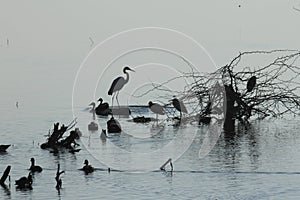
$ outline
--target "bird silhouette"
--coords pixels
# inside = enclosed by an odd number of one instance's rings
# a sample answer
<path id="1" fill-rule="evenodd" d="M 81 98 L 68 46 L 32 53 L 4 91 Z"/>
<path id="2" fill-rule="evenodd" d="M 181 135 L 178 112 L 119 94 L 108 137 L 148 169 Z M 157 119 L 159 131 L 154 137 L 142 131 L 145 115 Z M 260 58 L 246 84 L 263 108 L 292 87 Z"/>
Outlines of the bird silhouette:
<path id="1" fill-rule="evenodd" d="M 161 105 L 157 103 L 153 103 L 152 101 L 149 101 L 148 105 L 151 111 L 156 114 L 156 121 L 158 121 L 158 115 L 164 115 L 165 113 L 164 108 L 163 110 L 163 106 L 161 106 Z"/>
<path id="2" fill-rule="evenodd" d="M 253 76 L 248 80 L 247 85 L 247 92 L 251 92 L 254 88 L 256 84 L 257 77 L 255 76 Z"/>
<path id="3" fill-rule="evenodd" d="M 31 161 L 31 165 L 29 169 L 30 171 L 34 173 L 35 172 L 42 172 L 43 168 L 42 170 L 42 167 L 35 165 L 35 160 L 36 159 L 32 158 L 29 160 Z"/>
<path id="4" fill-rule="evenodd" d="M 32 185 L 33 179 L 32 181 L 32 176 L 31 171 L 28 176 L 29 177 L 25 177 L 25 176 L 20 178 L 20 179 L 15 181 L 15 185 L 17 185 L 17 188 L 20 189 L 26 189 L 24 188 L 32 189 Z"/>
<path id="5" fill-rule="evenodd" d="M 99 115 L 108 116 L 106 115 L 111 114 L 111 110 L 109 108 L 109 104 L 105 102 L 106 103 L 103 103 L 103 99 L 101 98 L 100 97 L 98 101 L 100 102 L 100 103 L 95 109 L 96 114 Z"/>
<path id="6" fill-rule="evenodd" d="M 177 111 L 178 110 L 180 113 L 180 119 L 182 115 L 182 111 L 184 113 L 187 113 L 187 110 L 185 106 L 182 101 L 181 101 L 176 98 L 175 98 L 171 100 L 173 105 Z"/>
<path id="7" fill-rule="evenodd" d="M 135 71 L 131 69 L 127 66 L 123 68 L 123 73 L 126 74 L 126 79 L 123 79 L 125 78 L 121 76 L 116 78 L 117 79 L 114 79 L 112 83 L 108 92 L 108 95 L 112 95 L 112 104 L 113 106 L 113 102 L 115 95 L 116 97 L 116 99 L 119 107 L 119 105 L 118 96 L 119 92 L 124 86 L 124 85 L 128 83 L 129 79 L 129 75 L 127 71 L 131 71 L 135 72 Z"/>
<path id="8" fill-rule="evenodd" d="M 90 164 L 89 166 L 89 161 L 86 159 L 84 162 L 85 165 L 83 166 L 82 170 L 87 174 L 92 173 L 94 170 L 94 166 L 93 168 Z"/>

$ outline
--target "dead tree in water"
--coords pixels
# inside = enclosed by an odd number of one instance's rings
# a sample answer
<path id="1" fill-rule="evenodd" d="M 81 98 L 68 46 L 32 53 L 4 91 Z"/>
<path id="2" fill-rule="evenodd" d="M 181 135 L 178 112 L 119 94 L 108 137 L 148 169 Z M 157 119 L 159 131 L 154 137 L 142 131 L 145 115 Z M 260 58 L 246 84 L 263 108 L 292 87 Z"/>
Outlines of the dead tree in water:
<path id="1" fill-rule="evenodd" d="M 236 121 L 245 124 L 249 123 L 249 117 L 255 117 L 258 119 L 263 119 L 267 117 L 279 117 L 288 114 L 300 115 L 300 51 L 294 50 L 273 50 L 271 51 L 253 51 L 240 53 L 228 64 L 211 73 L 188 72 L 177 78 L 188 78 L 190 81 L 182 92 L 177 92 L 177 96 L 183 101 L 190 103 L 189 107 L 193 108 L 188 117 L 191 120 L 200 120 L 214 118 L 218 119 L 223 118 L 223 126 L 225 132 L 234 132 Z M 174 80 L 172 79 L 159 86 L 155 86 L 151 91 L 157 90 L 161 91 L 163 85 Z M 188 65 L 195 69 L 189 62 L 185 60 Z M 170 93 L 175 91 L 169 91 Z"/>
<path id="2" fill-rule="evenodd" d="M 279 117 L 288 114 L 300 115 L 300 64 L 299 62 L 300 52 L 292 50 L 274 50 L 272 51 L 259 51 L 245 52 L 241 53 L 228 64 L 222 67 L 215 72 L 205 76 L 192 74 L 196 81 L 191 85 L 190 96 L 195 96 L 203 106 L 213 102 L 211 95 L 216 87 L 216 85 L 222 85 L 224 99 L 223 108 L 225 116 L 224 125 L 225 132 L 234 132 L 236 119 L 242 123 L 248 123 L 250 116 L 255 116 L 259 119 L 263 119 L 269 116 L 274 117 Z M 273 61 L 268 61 L 270 59 Z"/>

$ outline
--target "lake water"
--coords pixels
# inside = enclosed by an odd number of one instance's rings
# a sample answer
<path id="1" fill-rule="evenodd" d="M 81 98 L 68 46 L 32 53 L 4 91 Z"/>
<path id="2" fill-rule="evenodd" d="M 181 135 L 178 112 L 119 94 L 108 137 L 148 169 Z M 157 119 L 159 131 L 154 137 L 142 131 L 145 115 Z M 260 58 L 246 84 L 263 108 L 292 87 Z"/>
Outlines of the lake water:
<path id="1" fill-rule="evenodd" d="M 202 128 L 192 125 L 184 127 L 178 134 L 187 134 L 197 129 L 194 141 L 185 153 L 177 160 L 173 162 L 174 168 L 173 174 L 157 171 L 142 170 L 136 171 L 127 170 L 121 172 L 117 171 L 107 172 L 107 166 L 95 159 L 81 142 L 81 151 L 75 154 L 65 153 L 54 155 L 45 150 L 40 149 L 39 144 L 45 141 L 45 135 L 56 120 L 55 116 L 59 116 L 62 122 L 69 123 L 72 113 L 70 108 L 53 107 L 42 112 L 34 111 L 21 105 L 18 110 L 13 107 L 4 109 L 2 106 L 2 122 L 0 127 L 1 133 L 1 143 L 13 144 L 5 153 L 0 154 L 0 168 L 2 172 L 8 164 L 12 166 L 11 174 L 12 186 L 7 190 L 0 188 L 1 199 L 98 199 L 225 199 L 294 199 L 299 198 L 300 194 L 298 187 L 300 183 L 299 155 L 300 149 L 299 145 L 300 139 L 297 131 L 300 125 L 298 120 L 283 120 L 254 122 L 251 128 L 232 139 L 226 140 L 222 134 L 212 151 L 205 157 L 199 160 L 198 153 L 206 133 L 206 127 Z M 28 174 L 29 161 L 30 157 L 35 157 L 37 164 L 43 166 L 44 172 L 34 175 L 33 191 L 18 191 L 13 184 L 14 180 Z M 120 145 L 124 144 L 125 148 L 129 148 L 133 151 L 143 151 L 149 144 L 160 148 L 160 142 L 144 143 L 143 139 L 127 140 L 125 136 L 115 136 L 109 135 L 108 139 Z M 67 171 L 62 176 L 63 186 L 59 194 L 55 187 L 55 176 L 57 163 L 61 163 L 61 169 Z M 89 160 L 92 165 L 100 169 L 91 174 L 85 175 L 77 169 L 82 168 L 84 159 Z M 130 126 L 138 134 L 143 126 L 147 130 L 152 125 L 139 125 L 129 122 L 127 118 L 119 118 L 120 124 L 126 127 Z M 161 141 L 162 137 L 171 139 L 177 130 L 172 127 L 166 127 L 156 140 Z M 92 133 L 92 139 L 100 145 L 106 146 L 99 139 L 99 132 Z M 105 123 L 107 119 L 99 118 L 99 123 Z M 85 135 L 89 134 L 87 130 L 81 129 Z M 81 111 L 87 116 L 92 115 L 85 111 Z"/>
<path id="2" fill-rule="evenodd" d="M 5 153 L 0 153 L 0 172 L 4 171 L 7 165 L 11 165 L 11 184 L 7 191 L 0 187 L 0 199 L 170 199 L 298 199 L 300 195 L 300 163 L 299 158 L 300 154 L 299 119 L 280 119 L 272 121 L 253 121 L 251 127 L 246 131 L 240 130 L 236 137 L 227 140 L 222 134 L 216 144 L 206 157 L 200 159 L 198 154 L 207 133 L 207 127 L 199 127 L 195 125 L 188 125 L 178 129 L 168 125 L 158 134 L 151 135 L 151 124 L 140 125 L 128 122 L 128 118 L 117 118 L 127 134 L 115 135 L 109 135 L 107 143 L 102 143 L 99 139 L 100 132 L 92 133 L 88 132 L 86 123 L 79 127 L 84 135 L 80 143 L 82 150 L 74 155 L 68 152 L 54 155 L 38 146 L 46 140 L 45 136 L 56 121 L 67 124 L 73 119 L 72 102 L 72 87 L 77 68 L 74 63 L 80 63 L 78 59 L 64 65 L 55 63 L 49 65 L 22 60 L 4 56 L 1 62 L 1 69 L 6 73 L 1 73 L 0 128 L 1 144 L 13 144 Z M 173 160 L 174 170 L 173 174 L 162 172 L 157 170 L 163 162 L 154 157 L 140 164 L 147 167 L 132 170 L 127 168 L 129 161 L 135 160 L 136 153 L 130 155 L 127 162 L 123 155 L 118 166 L 120 171 L 107 172 L 108 166 L 103 161 L 92 154 L 87 144 L 89 138 L 91 143 L 104 151 L 109 151 L 111 158 L 119 158 L 119 152 L 112 151 L 113 146 L 117 146 L 127 151 L 136 152 L 146 152 L 160 149 L 174 138 L 179 138 L 187 135 L 191 135 L 195 138 L 181 157 Z M 22 176 L 27 175 L 31 157 L 35 157 L 37 165 L 41 165 L 44 169 L 42 173 L 34 175 L 33 190 L 25 191 L 15 190 L 14 181 Z M 62 176 L 63 186 L 59 193 L 55 188 L 55 178 L 57 163 L 61 163 L 61 170 L 67 171 Z M 85 175 L 78 169 L 82 167 L 85 159 L 89 160 L 92 165 L 98 169 L 93 174 Z M 76 112 L 89 121 L 92 121 L 92 114 L 84 110 L 86 104 L 81 107 L 75 108 Z M 104 129 L 107 118 L 97 118 L 96 120 Z M 161 157 L 170 157 L 171 152 L 161 153 Z M 137 113 L 148 115 L 148 111 L 144 110 Z M 19 109 L 14 105 L 19 101 Z"/>

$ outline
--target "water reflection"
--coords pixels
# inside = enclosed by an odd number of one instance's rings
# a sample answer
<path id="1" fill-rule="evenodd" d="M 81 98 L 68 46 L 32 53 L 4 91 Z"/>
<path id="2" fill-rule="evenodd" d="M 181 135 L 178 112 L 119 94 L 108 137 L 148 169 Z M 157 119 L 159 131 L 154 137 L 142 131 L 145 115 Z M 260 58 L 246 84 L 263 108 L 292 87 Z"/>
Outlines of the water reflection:
<path id="1" fill-rule="evenodd" d="M 5 195 L 9 198 L 7 199 L 11 199 L 10 182 L 9 184 L 9 188 L 6 184 L 0 184 L 0 185 L 3 189 L 5 193 Z"/>
<path id="2" fill-rule="evenodd" d="M 221 141 L 220 139 L 218 145 L 219 155 L 219 159 L 223 161 L 225 167 L 230 169 L 235 170 L 240 168 L 240 162 L 244 162 L 242 164 L 244 167 L 245 163 L 244 157 L 247 156 L 249 160 L 249 166 L 254 170 L 258 168 L 259 164 L 259 157 L 260 153 L 259 144 L 259 140 L 257 136 L 258 132 L 255 126 L 251 124 L 237 124 L 237 128 L 235 133 L 224 133 Z"/>

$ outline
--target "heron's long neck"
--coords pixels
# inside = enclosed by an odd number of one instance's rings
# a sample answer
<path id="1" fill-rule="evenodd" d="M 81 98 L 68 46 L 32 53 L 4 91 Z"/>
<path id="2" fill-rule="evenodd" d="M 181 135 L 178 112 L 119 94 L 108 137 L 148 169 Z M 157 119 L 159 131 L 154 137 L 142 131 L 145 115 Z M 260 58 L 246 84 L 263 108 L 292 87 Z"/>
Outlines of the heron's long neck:
<path id="1" fill-rule="evenodd" d="M 31 161 L 31 165 L 32 167 L 35 166 L 35 162 L 33 161 Z"/>
<path id="2" fill-rule="evenodd" d="M 125 84 L 128 83 L 129 79 L 129 75 L 128 72 L 125 72 L 126 75 Z"/>

